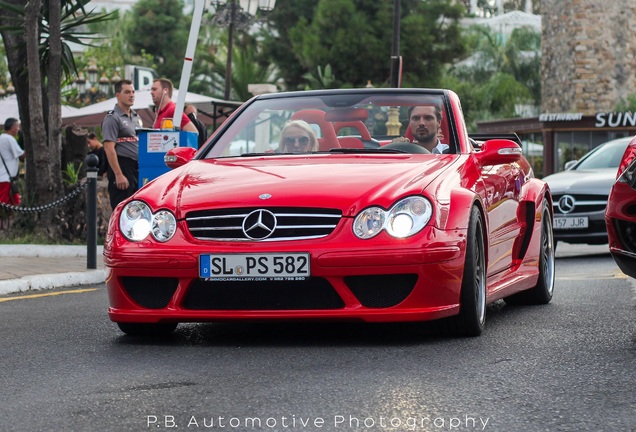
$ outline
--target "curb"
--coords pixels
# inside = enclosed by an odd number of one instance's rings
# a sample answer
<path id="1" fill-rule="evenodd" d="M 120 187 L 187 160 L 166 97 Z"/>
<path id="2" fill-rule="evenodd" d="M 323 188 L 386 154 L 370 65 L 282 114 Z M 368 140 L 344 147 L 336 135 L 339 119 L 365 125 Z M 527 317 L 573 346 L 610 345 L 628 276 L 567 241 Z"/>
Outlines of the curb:
<path id="1" fill-rule="evenodd" d="M 87 246 L 77 245 L 45 245 L 23 244 L 0 244 L 0 257 L 4 256 L 19 257 L 78 257 L 87 256 Z M 103 246 L 97 246 L 97 254 L 98 256 L 103 254 Z"/>
<path id="2" fill-rule="evenodd" d="M 84 272 L 74 272 L 54 274 L 25 276 L 18 279 L 0 281 L 0 295 L 15 293 L 20 292 L 44 290 L 78 285 L 93 284 L 100 284 L 105 282 L 106 271 L 102 269 L 97 269 Z"/>
<path id="3" fill-rule="evenodd" d="M 90 284 L 100 284 L 105 282 L 106 276 L 106 269 L 95 269 L 86 271 L 48 274 L 29 275 L 14 279 L 0 280 L 0 295 L 22 292 L 44 290 Z M 0 244 L 0 257 L 37 257 L 48 258 L 71 257 L 86 257 L 88 253 L 87 246 L 79 245 L 46 245 L 24 244 Z M 97 246 L 97 259 L 101 259 L 103 252 L 103 246 Z"/>

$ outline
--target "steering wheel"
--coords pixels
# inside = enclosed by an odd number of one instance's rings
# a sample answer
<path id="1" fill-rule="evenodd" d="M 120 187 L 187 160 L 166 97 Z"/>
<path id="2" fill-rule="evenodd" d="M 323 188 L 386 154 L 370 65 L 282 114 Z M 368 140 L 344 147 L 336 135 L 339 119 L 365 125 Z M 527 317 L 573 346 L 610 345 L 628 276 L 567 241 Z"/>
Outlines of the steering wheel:
<path id="1" fill-rule="evenodd" d="M 413 143 L 407 142 L 395 142 L 387 144 L 381 147 L 381 149 L 393 149 L 401 151 L 412 154 L 430 154 L 431 152 L 423 147 L 419 145 Z"/>

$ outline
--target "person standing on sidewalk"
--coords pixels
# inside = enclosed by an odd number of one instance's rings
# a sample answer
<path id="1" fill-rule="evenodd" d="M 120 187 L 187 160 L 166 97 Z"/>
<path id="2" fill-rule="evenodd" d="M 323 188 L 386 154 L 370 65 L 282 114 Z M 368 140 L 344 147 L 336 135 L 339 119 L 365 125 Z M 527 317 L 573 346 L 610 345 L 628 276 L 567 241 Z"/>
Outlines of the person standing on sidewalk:
<path id="1" fill-rule="evenodd" d="M 100 178 L 106 174 L 107 168 L 107 161 L 103 144 L 102 143 L 94 132 L 91 132 L 86 135 L 87 141 L 87 145 L 89 150 L 89 154 L 93 154 L 97 156 L 99 160 L 99 162 L 97 166 L 98 170 L 98 177 Z"/>
<path id="2" fill-rule="evenodd" d="M 19 164 L 19 160 L 24 160 L 24 151 L 19 145 L 16 138 L 20 130 L 20 123 L 18 119 L 14 118 L 7 118 L 4 124 L 4 132 L 0 137 L 0 202 L 15 205 L 20 204 L 20 196 L 16 194 L 11 194 L 11 178 L 18 176 Z"/>
<path id="3" fill-rule="evenodd" d="M 113 110 L 109 111 L 102 123 L 103 143 L 108 163 L 107 172 L 108 188 L 112 210 L 121 202 L 136 192 L 138 188 L 138 140 L 135 128 L 143 126 L 140 118 L 132 108 L 135 100 L 135 90 L 131 80 L 119 80 L 114 86 L 117 103 Z"/>

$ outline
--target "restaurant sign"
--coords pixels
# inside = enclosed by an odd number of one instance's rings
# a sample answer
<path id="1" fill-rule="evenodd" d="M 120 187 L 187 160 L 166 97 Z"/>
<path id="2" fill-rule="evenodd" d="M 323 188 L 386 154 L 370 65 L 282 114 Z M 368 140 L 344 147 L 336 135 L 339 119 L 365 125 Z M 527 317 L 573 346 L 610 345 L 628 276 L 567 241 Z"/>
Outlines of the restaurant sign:
<path id="1" fill-rule="evenodd" d="M 600 112 L 596 114 L 596 120 L 595 127 L 636 127 L 636 113 L 630 112 Z"/>
<path id="2" fill-rule="evenodd" d="M 583 118 L 583 113 L 543 113 L 539 115 L 539 121 L 542 122 L 570 121 L 579 121 Z"/>

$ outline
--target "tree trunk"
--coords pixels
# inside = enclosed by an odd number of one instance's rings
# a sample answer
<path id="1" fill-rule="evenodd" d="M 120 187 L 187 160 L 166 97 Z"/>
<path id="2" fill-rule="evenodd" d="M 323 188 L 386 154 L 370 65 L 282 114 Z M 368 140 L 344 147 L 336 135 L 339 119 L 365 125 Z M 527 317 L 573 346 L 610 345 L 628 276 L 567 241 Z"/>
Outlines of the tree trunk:
<path id="1" fill-rule="evenodd" d="M 55 174 L 61 172 L 61 152 L 62 146 L 61 139 L 62 133 L 61 102 L 62 54 L 61 23 L 61 0 L 49 0 L 49 57 L 47 78 L 48 90 L 48 143 L 49 147 L 48 151 L 51 174 L 51 183 L 56 196 L 58 191 L 63 191 L 61 177 Z M 49 221 L 48 228 L 49 234 L 57 237 L 59 233 L 59 226 L 55 217 L 55 212 L 50 210 L 47 220 Z"/>
<path id="2" fill-rule="evenodd" d="M 62 45 L 60 30 L 61 7 L 60 0 L 52 0 L 49 5 L 50 14 L 47 18 L 51 34 L 50 42 L 48 77 L 43 78 L 41 72 L 39 46 L 41 41 L 40 24 L 43 0 L 6 0 L 7 2 L 24 8 L 24 17 L 16 15 L 4 9 L 0 10 L 0 25 L 12 26 L 22 24 L 24 31 L 2 30 L 2 37 L 6 50 L 9 69 L 16 91 L 18 102 L 26 155 L 26 189 L 23 203 L 28 206 L 34 206 L 48 204 L 61 197 L 62 190 L 60 157 L 61 149 L 61 67 Z M 59 238 L 59 208 L 53 208 L 34 215 L 37 231 L 51 238 Z M 54 102 L 50 105 L 54 108 L 49 113 L 49 99 Z"/>
<path id="3" fill-rule="evenodd" d="M 43 105 L 43 84 L 40 68 L 39 45 L 40 40 L 39 23 L 42 0 L 28 0 L 25 9 L 25 34 L 27 53 L 27 68 L 29 76 L 28 89 L 28 114 L 30 123 L 31 141 L 31 150 L 34 162 L 33 166 L 27 166 L 27 170 L 35 173 L 35 199 L 38 204 L 46 204 L 54 201 L 56 197 L 56 183 L 51 159 L 51 155 L 54 149 L 50 148 L 47 137 Z M 40 212 L 40 222 L 37 226 L 39 230 L 54 238 L 58 230 L 54 227 L 54 216 L 50 211 Z M 59 154 L 56 159 L 59 161 Z"/>
<path id="4" fill-rule="evenodd" d="M 62 121 L 61 114 L 61 108 L 62 102 L 61 98 L 62 56 L 61 23 L 61 0 L 49 0 L 49 27 L 50 31 L 49 40 L 49 58 L 47 80 L 48 78 L 48 106 L 49 110 L 48 117 L 50 156 L 51 164 L 54 169 L 60 170 L 61 134 Z"/>

